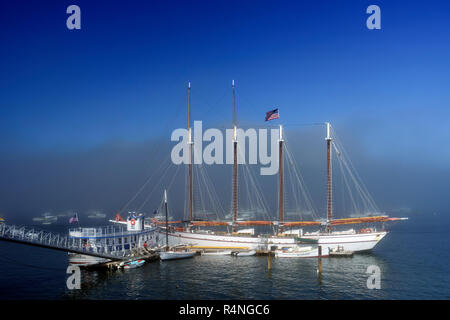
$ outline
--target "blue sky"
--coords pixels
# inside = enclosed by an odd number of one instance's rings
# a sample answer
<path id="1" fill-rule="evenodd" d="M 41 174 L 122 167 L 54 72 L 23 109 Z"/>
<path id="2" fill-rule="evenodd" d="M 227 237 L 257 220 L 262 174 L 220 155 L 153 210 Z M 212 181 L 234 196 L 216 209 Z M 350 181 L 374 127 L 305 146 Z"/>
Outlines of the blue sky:
<path id="1" fill-rule="evenodd" d="M 0 70 L 0 151 L 5 152 L 38 153 L 59 150 L 82 150 L 113 141 L 142 141 L 156 136 L 169 138 L 172 130 L 186 125 L 187 81 L 192 83 L 192 118 L 214 126 L 231 124 L 231 80 L 235 78 L 237 90 L 238 123 L 257 123 L 263 125 L 264 114 L 274 105 L 279 106 L 282 121 L 287 128 L 300 123 L 331 121 L 337 126 L 347 126 L 368 143 L 367 151 L 375 157 L 391 157 L 405 161 L 417 161 L 448 168 L 450 153 L 446 147 L 450 134 L 448 123 L 450 96 L 450 26 L 448 22 L 450 5 L 445 1 L 128 1 L 3 1 L 0 5 Z M 67 30 L 65 9 L 73 3 L 81 7 L 81 30 Z M 367 30 L 365 9 L 373 3 L 381 7 L 381 30 Z"/>

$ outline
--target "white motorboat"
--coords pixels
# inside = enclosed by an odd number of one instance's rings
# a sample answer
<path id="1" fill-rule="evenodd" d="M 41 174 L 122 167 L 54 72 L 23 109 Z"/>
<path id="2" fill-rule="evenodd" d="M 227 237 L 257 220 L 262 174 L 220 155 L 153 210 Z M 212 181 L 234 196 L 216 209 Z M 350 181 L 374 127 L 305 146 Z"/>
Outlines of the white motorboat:
<path id="1" fill-rule="evenodd" d="M 44 215 L 37 217 L 36 217 L 32 219 L 34 222 L 38 222 L 44 225 L 49 225 L 54 223 L 58 220 L 57 216 L 55 216 L 49 213 L 44 213 Z"/>
<path id="2" fill-rule="evenodd" d="M 247 251 L 240 251 L 231 253 L 233 254 L 233 255 L 238 257 L 251 256 L 255 256 L 256 254 L 256 250 L 251 250 Z"/>
<path id="3" fill-rule="evenodd" d="M 89 219 L 104 219 L 106 218 L 106 214 L 102 213 L 98 211 L 95 211 L 91 213 L 88 216 Z"/>

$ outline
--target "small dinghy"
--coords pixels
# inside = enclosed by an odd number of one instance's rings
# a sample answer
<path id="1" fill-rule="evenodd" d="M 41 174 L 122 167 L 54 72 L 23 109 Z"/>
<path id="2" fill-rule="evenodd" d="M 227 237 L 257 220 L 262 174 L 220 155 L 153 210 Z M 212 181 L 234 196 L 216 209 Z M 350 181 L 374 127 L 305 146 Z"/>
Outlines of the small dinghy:
<path id="1" fill-rule="evenodd" d="M 183 259 L 190 258 L 194 257 L 195 253 L 196 252 L 184 251 L 163 251 L 161 252 L 160 253 L 160 259 L 163 260 L 168 260 Z"/>
<path id="2" fill-rule="evenodd" d="M 248 251 L 239 251 L 231 253 L 233 254 L 233 255 L 238 257 L 251 256 L 255 256 L 256 254 L 256 250 L 252 250 Z"/>
<path id="3" fill-rule="evenodd" d="M 219 256 L 229 255 L 233 254 L 231 250 L 227 250 L 225 251 L 216 251 L 206 252 L 202 252 L 201 255 Z"/>
<path id="4" fill-rule="evenodd" d="M 307 246 L 302 247 L 298 246 L 297 247 L 285 248 L 278 250 L 275 251 L 275 257 L 278 258 L 309 258 L 318 257 L 318 249 L 317 247 Z M 329 255 L 328 250 L 329 249 L 322 248 L 322 257 L 326 257 Z"/>
<path id="5" fill-rule="evenodd" d="M 141 259 L 137 260 L 136 260 L 124 263 L 122 267 L 125 269 L 131 269 L 135 268 L 140 267 L 144 264 L 145 264 L 145 260 Z"/>

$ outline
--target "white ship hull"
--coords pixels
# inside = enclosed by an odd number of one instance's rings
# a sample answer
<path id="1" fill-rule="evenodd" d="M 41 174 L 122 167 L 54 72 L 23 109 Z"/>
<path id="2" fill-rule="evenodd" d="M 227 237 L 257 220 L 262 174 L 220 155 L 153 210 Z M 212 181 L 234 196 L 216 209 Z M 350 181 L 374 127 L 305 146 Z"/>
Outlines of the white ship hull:
<path id="1" fill-rule="evenodd" d="M 224 250 L 228 249 L 243 250 L 253 250 L 260 249 L 265 250 L 272 245 L 288 246 L 294 246 L 295 242 L 294 238 L 283 237 L 277 238 L 263 238 L 255 236 L 220 235 L 189 232 L 180 232 L 169 233 L 169 246 L 186 245 L 194 249 L 217 249 Z M 161 245 L 165 243 L 165 233 L 163 230 L 158 232 Z"/>
<path id="2" fill-rule="evenodd" d="M 251 250 L 255 249 L 268 250 L 272 246 L 276 246 L 291 247 L 296 245 L 294 238 L 288 237 L 281 237 L 263 238 L 255 236 L 244 236 L 222 235 L 209 234 L 190 232 L 180 232 L 169 233 L 169 246 L 182 245 L 186 245 L 194 249 L 230 249 Z M 374 248 L 378 242 L 386 236 L 387 231 L 364 233 L 348 234 L 332 234 L 325 233 L 314 235 L 303 235 L 303 238 L 318 240 L 318 244 L 327 249 L 333 249 L 339 246 L 344 247 L 345 250 L 356 252 L 368 251 Z M 165 234 L 163 230 L 158 232 L 161 241 L 165 242 Z"/>

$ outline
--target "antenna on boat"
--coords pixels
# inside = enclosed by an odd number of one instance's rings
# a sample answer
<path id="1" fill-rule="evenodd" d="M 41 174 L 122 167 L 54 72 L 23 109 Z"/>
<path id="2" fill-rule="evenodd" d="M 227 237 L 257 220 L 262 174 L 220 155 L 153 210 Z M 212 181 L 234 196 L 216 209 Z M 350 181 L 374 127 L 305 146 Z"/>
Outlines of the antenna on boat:
<path id="1" fill-rule="evenodd" d="M 327 143 L 327 225 L 327 230 L 330 231 L 330 225 L 332 217 L 332 161 L 331 156 L 332 156 L 331 152 L 332 152 L 331 148 L 332 144 L 331 131 L 331 125 L 328 121 L 327 123 L 326 121 L 327 135 L 325 139 Z"/>
<path id="2" fill-rule="evenodd" d="M 279 229 L 282 233 L 283 229 L 283 228 L 282 224 L 284 220 L 284 185 L 283 180 L 284 176 L 283 171 L 283 141 L 284 143 L 283 136 L 282 125 L 280 125 L 279 138 L 279 211 L 280 219 L 279 217 L 280 227 Z"/>
<path id="3" fill-rule="evenodd" d="M 233 222 L 235 223 L 237 220 L 237 208 L 238 204 L 237 193 L 237 136 L 235 122 L 235 85 L 234 80 L 232 80 L 233 100 L 233 148 L 234 152 L 233 171 Z M 237 225 L 233 224 L 233 230 L 235 233 L 236 229 L 236 226 Z"/>
<path id="4" fill-rule="evenodd" d="M 192 149 L 193 145 L 190 124 L 190 97 L 191 85 L 189 81 L 188 86 L 188 122 L 187 126 L 188 130 L 188 134 L 189 154 L 189 207 L 189 223 L 191 223 L 193 219 L 193 155 Z"/>
<path id="5" fill-rule="evenodd" d="M 164 193 L 164 200 L 166 220 L 166 250 L 167 252 L 169 248 L 168 235 L 168 211 L 167 196 L 167 192 L 165 188 Z"/>

